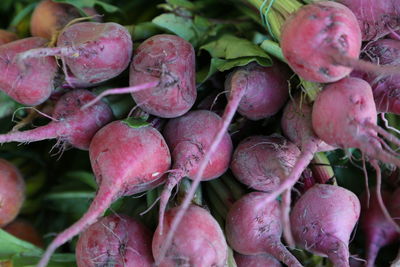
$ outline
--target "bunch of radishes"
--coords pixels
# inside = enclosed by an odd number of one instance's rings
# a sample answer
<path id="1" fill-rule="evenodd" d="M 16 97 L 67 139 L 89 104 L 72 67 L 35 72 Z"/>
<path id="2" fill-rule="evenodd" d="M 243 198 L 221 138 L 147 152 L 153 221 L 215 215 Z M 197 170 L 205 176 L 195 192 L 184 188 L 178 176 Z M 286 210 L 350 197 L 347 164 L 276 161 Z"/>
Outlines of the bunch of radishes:
<path id="1" fill-rule="evenodd" d="M 196 83 L 196 65 L 200 65 L 194 46 L 182 37 L 170 33 L 156 34 L 134 47 L 128 28 L 114 22 L 86 21 L 94 18 L 80 18 L 82 11 L 68 4 L 44 0 L 36 7 L 31 20 L 31 37 L 17 40 L 12 34 L 5 34 L 0 47 L 0 90 L 19 103 L 30 106 L 51 120 L 47 125 L 24 131 L 14 130 L 0 135 L 0 143 L 18 142 L 25 143 L 56 138 L 63 149 L 70 147 L 88 151 L 88 159 L 98 187 L 90 206 L 80 219 L 59 234 L 49 243 L 37 266 L 47 266 L 54 252 L 62 245 L 80 234 L 75 250 L 77 266 L 226 266 L 231 259 L 229 247 L 234 249 L 237 266 L 280 266 L 279 261 L 289 266 L 307 265 L 303 256 L 293 250 L 295 245 L 319 256 L 328 257 L 335 266 L 350 266 L 349 241 L 361 214 L 361 227 L 366 237 L 366 264 L 372 267 L 381 246 L 398 241 L 400 237 L 398 191 L 381 193 L 381 172 L 379 162 L 400 168 L 400 158 L 394 147 L 400 145 L 400 140 L 378 125 L 378 112 L 399 112 L 396 77 L 400 75 L 398 40 L 378 39 L 400 28 L 398 7 L 393 0 L 382 0 L 379 11 L 392 8 L 389 18 L 381 14 L 384 19 L 372 33 L 369 17 L 354 7 L 351 1 L 318 1 L 305 5 L 295 0 L 276 0 L 270 3 L 271 14 L 264 14 L 273 27 L 279 12 L 279 27 L 274 27 L 270 34 L 278 39 L 284 62 L 273 61 L 272 66 L 263 66 L 254 61 L 226 72 L 221 84 L 227 97 L 225 107 L 217 97 L 211 105 L 201 99 Z M 361 202 L 353 192 L 330 182 L 330 177 L 307 180 L 307 168 L 317 153 L 356 147 L 375 170 L 377 183 L 372 195 L 367 188 Z M 21 173 L 11 162 L 0 159 L 0 227 L 17 236 L 10 223 L 16 218 L 24 200 L 24 180 Z M 157 227 L 154 233 L 137 220 L 122 213 L 103 215 L 117 199 L 140 193 L 158 191 L 158 213 Z M 109 95 L 128 93 L 132 96 L 136 109 L 123 118 L 116 119 L 112 108 L 102 98 Z M 201 181 L 213 180 L 224 175 L 225 182 L 207 182 L 205 187 L 210 199 L 210 212 L 193 201 Z M 301 92 L 292 94 L 290 81 L 295 74 L 303 83 L 303 90 L 312 85 L 322 88 L 314 100 Z M 280 125 L 273 130 L 249 131 L 246 122 L 280 120 Z M 90 90 L 116 77 L 127 86 L 108 89 L 97 95 Z M 182 179 L 192 179 L 191 185 L 180 198 Z M 263 13 L 266 5 L 258 1 L 238 1 L 255 6 Z M 301 179 L 308 183 L 300 192 L 291 188 Z M 175 186 L 179 191 L 177 201 L 172 201 Z M 282 243 L 282 235 L 295 256 Z M 84 9 L 97 19 L 94 9 Z M 245 138 L 236 138 L 237 132 L 244 133 Z M 216 101 L 220 110 L 212 111 Z M 320 185 L 315 180 L 329 182 Z M 235 178 L 242 184 L 231 182 Z M 21 239 L 33 241 L 20 235 Z"/>

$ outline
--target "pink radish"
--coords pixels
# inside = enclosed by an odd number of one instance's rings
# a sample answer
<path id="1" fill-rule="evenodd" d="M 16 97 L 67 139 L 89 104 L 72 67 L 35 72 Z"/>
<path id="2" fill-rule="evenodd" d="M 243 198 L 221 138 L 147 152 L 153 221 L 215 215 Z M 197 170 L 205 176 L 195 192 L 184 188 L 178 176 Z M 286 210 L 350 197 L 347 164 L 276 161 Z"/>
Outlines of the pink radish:
<path id="1" fill-rule="evenodd" d="M 151 245 L 152 235 L 148 229 L 139 222 L 125 215 L 114 214 L 102 218 L 87 228 L 80 236 L 76 246 L 76 255 L 78 267 L 92 267 L 103 266 L 126 267 L 152 267 L 154 262 L 151 250 Z"/>
<path id="2" fill-rule="evenodd" d="M 287 19 L 282 27 L 281 39 L 280 42 L 283 54 L 290 67 L 303 79 L 314 82 L 327 83 L 337 81 L 345 77 L 355 68 L 375 73 L 381 73 L 392 74 L 400 72 L 400 67 L 392 66 L 378 66 L 365 61 L 358 60 L 361 46 L 361 31 L 356 18 L 352 11 L 344 5 L 331 1 L 324 1 L 305 5 L 293 14 Z"/>
<path id="3" fill-rule="evenodd" d="M 0 159 L 0 228 L 6 225 L 15 219 L 19 212 L 25 199 L 25 182 L 19 170 L 12 164 L 4 159 Z"/>
<path id="4" fill-rule="evenodd" d="M 102 127 L 113 119 L 112 109 L 105 102 L 99 102 L 87 110 L 82 111 L 81 106 L 95 98 L 94 94 L 86 90 L 81 89 L 68 92 L 61 97 L 57 102 L 54 108 L 52 118 L 54 119 L 49 124 L 31 130 L 10 132 L 10 133 L 0 135 L 0 143 L 13 142 L 31 142 L 56 138 L 79 149 L 87 150 L 91 140 L 95 133 Z"/>
<path id="5" fill-rule="evenodd" d="M 221 122 L 221 118 L 216 114 L 210 111 L 204 110 L 197 110 L 188 113 L 181 117 L 170 120 L 165 127 L 164 132 L 164 136 L 172 154 L 173 164 L 174 171 L 169 175 L 160 199 L 159 224 L 159 233 L 164 235 L 163 228 L 163 219 L 168 200 L 174 187 L 180 182 L 183 177 L 193 178 L 198 170 L 198 164 L 204 156 L 213 140 L 212 138 L 215 134 Z M 228 133 L 226 133 L 223 139 L 219 144 L 218 149 L 212 156 L 204 173 L 200 180 L 207 181 L 219 177 L 228 169 L 233 147 L 232 142 Z"/>
<path id="6" fill-rule="evenodd" d="M 67 83 L 73 87 L 88 87 L 93 86 L 117 76 L 128 67 L 132 53 L 132 41 L 129 32 L 122 26 L 116 23 L 81 22 L 66 27 L 59 35 L 57 41 L 57 47 L 51 48 L 47 48 L 33 49 L 20 54 L 19 59 L 22 64 L 26 64 L 25 61 L 30 58 L 50 56 L 59 56 L 62 60 Z"/>
<path id="7" fill-rule="evenodd" d="M 236 111 L 240 104 L 242 99 L 247 93 L 249 88 L 255 86 L 261 90 L 271 90 L 271 95 L 275 94 L 273 93 L 286 95 L 287 83 L 285 79 L 287 72 L 283 70 L 277 64 L 272 66 L 269 70 L 273 73 L 280 73 L 270 70 L 274 68 L 277 68 L 282 70 L 283 78 L 276 75 L 269 75 L 262 71 L 252 71 L 253 69 L 257 70 L 257 65 L 251 64 L 245 67 L 241 67 L 234 71 L 226 81 L 225 87 L 229 90 L 229 95 L 228 104 L 225 109 L 224 113 L 222 117 L 222 122 L 218 128 L 218 130 L 213 139 L 213 140 L 200 163 L 196 174 L 193 178 L 193 183 L 190 189 L 182 203 L 179 211 L 172 222 L 170 230 L 165 239 L 164 246 L 161 250 L 160 257 L 165 254 L 172 241 L 173 236 L 179 224 L 195 193 L 196 189 L 199 184 L 213 153 L 217 150 L 219 144 L 223 139 L 228 127 L 231 122 Z M 267 117 L 272 115 L 279 111 L 282 106 L 273 104 L 274 108 L 264 115 Z M 268 82 L 269 78 L 282 81 L 278 87 L 274 86 L 270 87 Z M 259 81 L 265 81 L 266 83 L 262 85 L 261 84 L 253 83 L 254 80 Z M 258 76 L 262 76 L 264 75 L 270 76 L 267 78 L 257 78 Z M 275 96 L 278 100 L 283 98 Z M 276 85 L 278 83 L 271 83 L 272 85 Z M 279 103 L 283 105 L 284 101 Z"/>
<path id="8" fill-rule="evenodd" d="M 26 60 L 23 66 L 17 63 L 16 55 L 20 53 L 44 46 L 48 41 L 45 39 L 37 37 L 31 37 L 8 43 L 0 46 L 0 90 L 4 92 L 16 101 L 22 104 L 31 106 L 41 104 L 49 98 L 54 88 L 53 84 L 57 69 L 57 65 L 55 59 L 51 57 L 46 57 L 38 59 L 33 58 L 33 59 Z"/>
<path id="9" fill-rule="evenodd" d="M 361 198 L 361 214 L 360 221 L 361 227 L 364 232 L 365 238 L 367 267 L 371 267 L 375 266 L 375 261 L 379 251 L 381 247 L 385 246 L 398 240 L 400 235 L 390 221 L 388 221 L 382 211 L 377 198 L 377 194 L 372 194 L 370 200 L 365 193 Z M 382 197 L 385 204 L 390 204 L 390 193 L 386 191 L 382 191 Z"/>
<path id="10" fill-rule="evenodd" d="M 246 195 L 233 204 L 228 213 L 226 220 L 226 234 L 229 245 L 236 251 L 245 255 L 254 255 L 267 253 L 275 257 L 290 267 L 298 266 L 302 266 L 300 262 L 289 252 L 281 242 L 282 228 L 280 211 L 278 201 L 271 202 L 265 205 L 263 200 L 268 193 L 254 192 Z"/>
<path id="11" fill-rule="evenodd" d="M 165 236 L 160 233 L 159 227 L 157 228 L 153 238 L 152 248 L 154 257 L 156 261 L 156 265 L 160 267 L 191 266 L 208 266 L 225 267 L 228 255 L 228 249 L 223 232 L 216 220 L 212 217 L 210 213 L 204 209 L 195 205 L 191 205 L 183 218 L 173 239 L 173 246 L 168 250 L 166 255 L 160 258 L 160 249 L 165 241 Z M 169 231 L 171 223 L 179 210 L 179 208 L 172 208 L 166 212 L 164 220 L 164 227 L 166 231 Z"/>
<path id="12" fill-rule="evenodd" d="M 336 267 L 349 267 L 349 254 L 348 245 L 351 233 L 360 215 L 360 203 L 356 195 L 346 189 L 336 186 L 324 184 L 317 184 L 307 191 L 296 203 L 291 212 L 291 226 L 296 242 L 307 250 L 315 254 L 323 256 L 328 256 Z"/>
<path id="13" fill-rule="evenodd" d="M 265 253 L 264 254 L 254 255 L 243 255 L 235 252 L 234 256 L 237 267 L 282 267 L 281 263 L 275 258 L 272 256 Z"/>
<path id="14" fill-rule="evenodd" d="M 279 135 L 275 134 L 270 136 L 252 136 L 245 139 L 238 145 L 234 152 L 231 164 L 231 170 L 237 179 L 244 184 L 252 188 L 260 191 L 271 192 L 276 189 L 291 171 L 300 153 L 300 152 L 296 145 Z"/>
<path id="15" fill-rule="evenodd" d="M 157 130 L 150 126 L 142 123 L 138 124 L 130 119 L 123 121 L 115 121 L 106 125 L 97 132 L 90 143 L 89 154 L 92 167 L 94 173 L 99 187 L 97 194 L 88 210 L 81 219 L 58 235 L 48 247 L 45 253 L 39 263 L 37 267 L 45 267 L 51 256 L 56 249 L 89 226 L 97 221 L 98 217 L 102 215 L 111 204 L 115 200 L 122 196 L 130 195 L 152 189 L 163 182 L 162 176 L 169 169 L 171 160 L 169 150 L 162 136 Z"/>

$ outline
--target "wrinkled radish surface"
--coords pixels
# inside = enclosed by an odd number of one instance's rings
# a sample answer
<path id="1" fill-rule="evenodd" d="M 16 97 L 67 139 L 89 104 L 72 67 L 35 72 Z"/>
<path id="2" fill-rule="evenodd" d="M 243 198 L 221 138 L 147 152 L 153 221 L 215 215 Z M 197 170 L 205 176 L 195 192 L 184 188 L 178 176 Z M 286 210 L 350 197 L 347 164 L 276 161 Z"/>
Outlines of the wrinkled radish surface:
<path id="1" fill-rule="evenodd" d="M 152 256 L 151 247 L 152 236 L 149 230 L 139 222 L 125 215 L 117 214 L 113 214 L 102 218 L 83 232 L 80 236 L 76 246 L 76 255 L 78 267 L 94 267 L 103 266 L 126 267 L 152 267 L 154 261 Z"/>
<path id="2" fill-rule="evenodd" d="M 341 4 L 330 1 L 324 1 L 305 5 L 288 18 L 282 28 L 281 40 L 280 42 L 283 54 L 289 65 L 299 76 L 308 81 L 325 83 L 337 81 L 348 75 L 352 69 L 348 67 L 341 66 L 339 61 L 337 63 L 334 57 L 338 55 L 354 59 L 358 59 L 361 46 L 361 32 L 356 18 L 349 8 Z"/>
<path id="3" fill-rule="evenodd" d="M 207 210 L 191 204 L 185 214 L 174 236 L 172 244 L 167 252 L 164 260 L 160 262 L 158 266 L 162 267 L 191 266 L 208 266 L 223 267 L 226 263 L 228 250 L 224 235 L 218 223 Z M 152 250 L 156 262 L 160 261 L 159 256 L 160 249 L 166 236 L 161 234 L 158 227 L 153 237 Z M 172 220 L 179 208 L 172 208 L 166 212 L 164 222 L 164 229 L 168 232 Z"/>
<path id="4" fill-rule="evenodd" d="M 196 99 L 197 93 L 195 83 L 195 54 L 194 49 L 190 43 L 178 36 L 165 34 L 160 34 L 152 37 L 143 42 L 135 51 L 130 70 L 130 86 L 134 86 L 153 81 L 159 81 L 159 85 L 153 88 L 132 93 L 132 96 L 136 103 L 145 111 L 153 115 L 165 118 L 171 118 L 180 116 L 186 113 L 193 105 Z"/>

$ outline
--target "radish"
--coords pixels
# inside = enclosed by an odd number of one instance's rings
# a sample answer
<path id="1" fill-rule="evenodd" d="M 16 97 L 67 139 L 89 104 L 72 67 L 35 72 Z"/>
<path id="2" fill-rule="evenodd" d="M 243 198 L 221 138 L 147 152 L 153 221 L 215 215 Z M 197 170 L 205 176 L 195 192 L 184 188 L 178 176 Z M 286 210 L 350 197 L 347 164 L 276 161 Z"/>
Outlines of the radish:
<path id="1" fill-rule="evenodd" d="M 159 233 L 163 234 L 163 219 L 165 210 L 173 188 L 185 177 L 192 178 L 198 170 L 198 164 L 204 156 L 213 140 L 212 138 L 215 134 L 221 122 L 221 118 L 216 114 L 210 111 L 204 110 L 197 110 L 188 113 L 181 117 L 170 120 L 165 127 L 164 132 L 164 136 L 172 154 L 173 164 L 173 171 L 169 175 L 160 198 L 159 223 Z M 203 181 L 214 179 L 222 175 L 228 169 L 233 147 L 229 133 L 225 133 L 223 139 L 219 144 L 217 151 L 213 154 L 201 179 Z"/>
<path id="2" fill-rule="evenodd" d="M 14 41 L 18 39 L 18 37 L 15 33 L 8 31 L 0 29 L 0 45 L 1 45 Z"/>
<path id="3" fill-rule="evenodd" d="M 184 200 L 183 200 L 179 211 L 172 222 L 170 230 L 168 233 L 161 251 L 161 259 L 166 252 L 172 241 L 173 236 L 179 224 L 195 193 L 196 189 L 199 184 L 213 153 L 217 150 L 219 144 L 223 139 L 237 109 L 240 104 L 243 97 L 251 87 L 255 86 L 261 90 L 269 90 L 278 94 L 286 94 L 287 83 L 285 79 L 276 75 L 270 75 L 268 79 L 254 78 L 260 75 L 266 75 L 265 72 L 251 71 L 258 68 L 254 65 L 251 64 L 245 67 L 240 67 L 235 70 L 226 81 L 225 87 L 229 89 L 229 99 L 222 118 L 222 122 L 218 128 L 213 140 L 201 161 L 199 163 L 197 172 L 193 179 L 192 185 Z M 278 112 L 281 107 L 280 105 L 272 105 L 275 107 L 269 113 L 263 114 L 267 117 L 272 115 L 276 112 Z M 269 78 L 281 80 L 282 82 L 279 87 L 275 87 L 276 83 L 268 83 Z M 273 73 L 280 73 L 270 70 L 274 68 L 282 69 L 277 65 L 273 65 L 269 70 Z M 266 83 L 262 85 L 253 83 L 254 80 L 261 81 L 265 81 Z M 286 72 L 284 71 L 279 72 L 286 77 Z M 269 84 L 273 85 L 270 88 Z M 277 99 L 281 99 L 279 96 Z"/>
<path id="4" fill-rule="evenodd" d="M 271 192 L 276 189 L 291 171 L 300 153 L 300 152 L 296 145 L 279 135 L 275 134 L 270 136 L 252 136 L 245 139 L 238 145 L 234 152 L 231 164 L 231 169 L 236 178 L 241 182 L 249 187 L 260 191 Z"/>
<path id="5" fill-rule="evenodd" d="M 153 115 L 165 118 L 172 118 L 180 116 L 190 110 L 196 100 L 197 94 L 195 83 L 195 54 L 193 46 L 188 42 L 182 38 L 174 35 L 160 34 L 152 37 L 143 42 L 136 50 L 130 68 L 130 86 L 136 86 L 150 82 L 157 82 L 157 86 L 154 86 L 145 90 L 132 92 L 132 96 L 136 103 L 145 111 Z"/>
<path id="6" fill-rule="evenodd" d="M 291 226 L 296 242 L 307 250 L 315 254 L 323 256 L 328 256 L 336 267 L 349 266 L 349 254 L 348 245 L 351 233 L 360 215 L 360 203 L 356 195 L 346 189 L 336 186 L 324 184 L 316 184 L 303 195 L 296 203 L 291 212 Z"/>
<path id="7" fill-rule="evenodd" d="M 376 194 L 372 194 L 372 198 L 368 199 L 365 193 L 361 198 L 361 213 L 360 222 L 362 230 L 364 231 L 365 237 L 367 267 L 371 267 L 375 266 L 375 261 L 379 251 L 381 247 L 385 246 L 391 243 L 395 242 L 399 239 L 400 235 L 390 221 L 387 220 L 380 207 Z M 382 197 L 385 204 L 390 204 L 390 193 L 386 191 L 382 191 Z"/>
<path id="8" fill-rule="evenodd" d="M 95 133 L 102 127 L 113 119 L 112 109 L 105 102 L 99 102 L 87 110 L 82 111 L 81 106 L 95 98 L 94 94 L 86 90 L 81 89 L 68 92 L 61 97 L 57 102 L 54 108 L 52 118 L 54 119 L 49 124 L 31 130 L 10 132 L 10 133 L 0 135 L 0 143 L 13 142 L 31 142 L 49 139 L 57 138 L 61 141 L 80 149 L 87 150 L 91 140 Z"/>
<path id="9" fill-rule="evenodd" d="M 345 5 L 354 12 L 360 26 L 362 34 L 362 41 L 376 40 L 384 36 L 392 31 L 392 29 L 399 29 L 400 25 L 400 21 L 399 17 L 400 13 L 400 9 L 396 0 L 381 0 L 377 1 L 373 0 L 336 0 Z"/>
<path id="10" fill-rule="evenodd" d="M 253 192 L 244 196 L 232 205 L 228 213 L 226 220 L 226 234 L 229 245 L 236 251 L 245 255 L 255 255 L 264 253 L 268 253 L 281 261 L 290 267 L 297 266 L 302 266 L 300 262 L 289 252 L 281 242 L 282 228 L 280 211 L 278 201 L 271 202 L 265 205 L 263 199 L 269 194 L 258 192 Z"/>
<path id="11" fill-rule="evenodd" d="M 8 224 L 3 228 L 3 230 L 16 237 L 20 239 L 28 242 L 38 247 L 44 247 L 44 245 L 42 237 L 38 232 L 36 228 L 28 221 L 21 219 L 15 219 L 15 220 Z"/>
<path id="12" fill-rule="evenodd" d="M 132 53 L 132 41 L 129 32 L 122 26 L 116 23 L 80 22 L 67 27 L 58 35 L 57 42 L 57 47 L 51 48 L 47 48 L 33 49 L 20 54 L 18 59 L 24 64 L 26 59 L 49 56 L 60 56 L 62 61 L 66 80 L 71 87 L 88 87 L 93 86 L 117 76 L 128 67 Z"/>
<path id="13" fill-rule="evenodd" d="M 154 257 L 156 261 L 156 266 L 162 267 L 189 266 L 204 266 L 225 267 L 228 255 L 228 249 L 223 232 L 216 220 L 212 217 L 210 213 L 204 209 L 195 205 L 191 205 L 183 218 L 173 239 L 173 246 L 168 250 L 166 255 L 160 258 L 160 250 L 165 240 L 165 235 L 162 235 L 158 226 L 153 237 L 152 248 Z M 164 227 L 167 232 L 173 220 L 180 208 L 175 207 L 166 212 L 164 220 Z"/>
<path id="14" fill-rule="evenodd" d="M 174 118 L 185 114 L 193 105 L 197 96 L 195 81 L 195 54 L 193 46 L 184 39 L 174 35 L 164 34 L 160 34 L 151 37 L 142 43 L 135 52 L 130 69 L 130 87 L 106 90 L 90 103 L 83 108 L 88 107 L 106 95 L 130 93 L 138 106 L 145 111 L 153 115 L 164 118 Z"/>
<path id="15" fill-rule="evenodd" d="M 95 223 L 89 226 L 79 237 L 76 247 L 76 255 L 78 267 L 92 267 L 103 266 L 126 267 L 152 267 L 154 262 L 151 250 L 151 245 L 152 235 L 148 229 L 139 222 L 125 215 L 114 214 L 101 218 Z"/>
<path id="16" fill-rule="evenodd" d="M 282 27 L 281 39 L 280 42 L 283 54 L 290 67 L 303 79 L 313 82 L 327 83 L 337 81 L 348 75 L 355 68 L 374 73 L 394 74 L 400 72 L 400 67 L 394 66 L 378 66 L 365 61 L 358 60 L 361 46 L 361 32 L 356 18 L 352 11 L 342 4 L 330 1 L 323 1 L 321 2 L 305 5 L 298 10 L 287 19 Z"/>
<path id="17" fill-rule="evenodd" d="M 4 92 L 16 101 L 25 105 L 37 105 L 42 103 L 48 99 L 54 88 L 53 84 L 57 69 L 57 65 L 55 59 L 51 57 L 46 57 L 38 59 L 32 59 L 26 60 L 24 66 L 18 65 L 16 58 L 17 54 L 35 48 L 44 47 L 47 42 L 45 39 L 37 37 L 32 37 L 11 42 L 0 46 L 0 71 L 0 90 Z"/>
<path id="18" fill-rule="evenodd" d="M 243 255 L 235 252 L 234 257 L 235 261 L 237 265 L 237 267 L 282 267 L 281 263 L 275 258 L 272 256 L 265 253 L 264 254 L 254 255 L 248 256 L 250 255 Z"/>
<path id="19" fill-rule="evenodd" d="M 19 170 L 11 163 L 3 159 L 0 159 L 0 227 L 2 227 L 13 221 L 18 214 L 21 208 L 25 198 L 25 183 L 23 178 Z"/>
<path id="20" fill-rule="evenodd" d="M 88 210 L 81 219 L 58 235 L 48 247 L 37 267 L 44 267 L 48 262 L 55 249 L 66 242 L 89 226 L 97 221 L 98 217 L 102 215 L 111 204 L 114 201 L 120 197 L 150 190 L 163 182 L 162 176 L 169 169 L 171 160 L 168 147 L 160 133 L 152 127 L 142 122 L 137 124 L 135 119 L 128 119 L 124 121 L 115 121 L 108 124 L 99 130 L 92 139 L 89 149 L 89 154 L 92 167 L 94 173 L 99 187 L 97 194 Z"/>

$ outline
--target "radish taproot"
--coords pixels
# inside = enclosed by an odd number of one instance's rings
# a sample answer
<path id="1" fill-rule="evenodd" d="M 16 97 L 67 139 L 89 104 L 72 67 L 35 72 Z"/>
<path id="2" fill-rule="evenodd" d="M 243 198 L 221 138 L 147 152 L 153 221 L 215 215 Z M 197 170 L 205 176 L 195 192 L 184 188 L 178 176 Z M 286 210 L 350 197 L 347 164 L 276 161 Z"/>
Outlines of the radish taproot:
<path id="1" fill-rule="evenodd" d="M 18 214 L 20 210 L 25 199 L 25 182 L 19 170 L 13 164 L 8 161 L 4 159 L 0 159 L 0 227 L 2 227 L 13 221 Z"/>
<path id="2" fill-rule="evenodd" d="M 92 267 L 103 266 L 126 267 L 152 267 L 154 262 L 151 249 L 151 245 L 152 235 L 148 229 L 138 221 L 133 219 L 128 216 L 120 214 L 114 214 L 102 218 L 87 228 L 79 237 L 76 247 L 76 257 L 78 267 Z"/>
<path id="3" fill-rule="evenodd" d="M 89 154 L 92 167 L 99 188 L 95 197 L 87 212 L 83 216 L 82 218 L 58 235 L 49 246 L 39 262 L 38 267 L 42 267 L 46 266 L 51 256 L 57 248 L 81 232 L 90 225 L 96 222 L 98 218 L 110 206 L 112 202 L 123 196 L 134 194 L 149 190 L 157 186 L 163 182 L 163 174 L 169 169 L 171 161 L 170 153 L 167 145 L 161 134 L 155 129 L 147 124 L 131 118 L 123 121 L 115 121 L 108 124 L 99 130 L 92 139 L 89 149 Z"/>
<path id="4" fill-rule="evenodd" d="M 271 94 L 281 94 L 286 95 L 288 87 L 287 78 L 285 78 L 288 74 L 285 67 L 282 70 L 282 65 L 275 64 L 264 71 L 257 71 L 258 65 L 250 64 L 244 67 L 240 67 L 233 71 L 226 80 L 225 86 L 229 91 L 228 103 L 224 111 L 221 124 L 219 125 L 218 130 L 213 138 L 213 140 L 201 161 L 199 163 L 197 172 L 193 178 L 193 182 L 191 187 L 181 204 L 180 209 L 173 221 L 164 243 L 164 247 L 161 251 L 161 255 L 166 252 L 172 241 L 173 236 L 186 210 L 189 206 L 190 202 L 194 195 L 204 173 L 213 154 L 217 149 L 220 143 L 223 139 L 242 99 L 247 93 L 248 89 L 255 86 L 260 90 L 271 90 Z M 273 108 L 268 110 L 265 114 L 265 118 L 273 115 L 278 112 L 282 105 L 284 105 L 284 101 L 277 104 L 272 104 Z M 277 79 L 282 83 L 268 82 L 271 79 Z M 258 84 L 253 82 L 255 81 L 261 81 L 266 82 L 263 84 Z M 266 75 L 270 78 L 256 78 L 259 76 L 263 76 Z M 277 68 L 282 71 L 272 71 L 273 68 Z M 274 75 L 278 72 L 284 76 Z M 247 98 L 251 100 L 257 101 L 258 99 Z M 275 99 L 284 99 L 284 97 L 278 97 Z M 270 76 L 269 72 L 275 74 Z M 269 93 L 264 95 L 270 95 Z"/>
<path id="5" fill-rule="evenodd" d="M 95 95 L 89 91 L 81 89 L 71 91 L 64 94 L 57 102 L 54 108 L 52 116 L 53 121 L 45 125 L 34 129 L 23 131 L 16 131 L 0 135 L 0 143 L 13 142 L 31 142 L 56 138 L 60 141 L 80 149 L 87 150 L 92 138 L 97 131 L 106 124 L 110 122 L 113 118 L 112 110 L 107 104 L 101 101 L 88 109 L 83 111 L 81 109 L 82 106 L 95 98 Z"/>
<path id="6" fill-rule="evenodd" d="M 255 255 L 265 253 L 269 254 L 291 267 L 298 267 L 303 265 L 291 254 L 281 242 L 282 228 L 280 210 L 278 200 L 264 205 L 263 199 L 269 194 L 260 192 L 253 192 L 244 196 L 233 204 L 228 213 L 226 220 L 226 234 L 229 245 L 237 252 L 246 255 Z"/>
<path id="7" fill-rule="evenodd" d="M 373 73 L 390 74 L 394 74 L 400 72 L 400 67 L 396 66 L 379 66 L 366 61 L 358 60 L 361 47 L 361 31 L 356 18 L 352 11 L 342 4 L 331 1 L 323 1 L 316 3 L 305 5 L 299 9 L 287 19 L 282 27 L 281 38 L 280 42 L 284 58 L 295 73 L 305 80 L 313 82 L 326 83 L 338 81 L 348 75 L 354 68 Z"/>
<path id="8" fill-rule="evenodd" d="M 182 38 L 174 35 L 164 34 L 159 34 L 147 39 L 136 49 L 130 68 L 130 87 L 110 89 L 105 91 L 90 103 L 85 106 L 84 109 L 107 95 L 131 93 L 134 100 L 139 107 L 150 114 L 164 118 L 174 118 L 182 115 L 189 111 L 195 102 L 197 95 L 195 80 L 195 54 L 193 46 L 188 42 Z"/>
<path id="9" fill-rule="evenodd" d="M 67 27 L 58 35 L 56 47 L 49 48 L 32 49 L 23 53 L 19 54 L 18 59 L 20 63 L 26 65 L 26 60 L 33 58 L 38 58 L 50 56 L 56 56 L 60 57 L 62 62 L 66 81 L 70 86 L 75 88 L 79 87 L 83 88 L 93 86 L 115 77 L 127 68 L 131 59 L 133 46 L 130 34 L 124 27 L 119 24 L 111 22 L 106 23 L 88 22 L 80 22 Z"/>
<path id="10" fill-rule="evenodd" d="M 205 110 L 198 110 L 189 112 L 183 116 L 170 120 L 166 125 L 163 134 L 172 154 L 173 166 L 173 171 L 169 175 L 160 198 L 159 225 L 159 233 L 164 235 L 163 226 L 163 219 L 165 210 L 173 189 L 184 177 L 193 178 L 198 170 L 198 164 L 204 156 L 213 140 L 212 138 L 215 134 L 221 122 L 221 118 L 216 113 Z M 232 153 L 233 147 L 231 139 L 227 132 L 223 139 L 219 144 L 217 151 L 213 154 L 201 179 L 203 181 L 211 180 L 220 176 L 228 169 Z"/>
<path id="11" fill-rule="evenodd" d="M 231 169 L 234 175 L 239 181 L 253 189 L 266 192 L 273 192 L 282 182 L 291 171 L 300 153 L 300 151 L 297 146 L 285 138 L 277 134 L 269 136 L 251 136 L 240 142 L 234 152 L 231 164 Z"/>
<path id="12" fill-rule="evenodd" d="M 349 252 L 348 245 L 351 233 L 358 220 L 360 213 L 360 203 L 356 195 L 348 190 L 338 186 L 323 184 L 317 184 L 303 194 L 294 206 L 291 213 L 291 226 L 296 242 L 307 250 L 315 254 L 323 256 L 328 256 L 336 267 L 349 267 Z"/>
<path id="13" fill-rule="evenodd" d="M 358 21 L 362 34 L 362 40 L 367 41 L 376 40 L 390 33 L 394 29 L 398 29 L 400 26 L 400 21 L 399 17 L 400 13 L 400 9 L 396 0 L 381 0 L 377 1 L 371 0 L 335 0 L 340 3 L 341 3 L 349 8 L 355 15 Z"/>
<path id="14" fill-rule="evenodd" d="M 31 37 L 11 42 L 0 46 L 0 90 L 4 92 L 16 101 L 24 105 L 34 106 L 42 103 L 48 99 L 54 88 L 54 80 L 57 70 L 57 65 L 55 59 L 52 57 L 46 57 L 37 59 L 33 58 L 25 61 L 23 66 L 18 63 L 17 56 L 20 53 L 33 49 L 45 46 L 48 41 L 45 39 L 38 37 Z"/>
<path id="15" fill-rule="evenodd" d="M 178 228 L 173 238 L 173 246 L 167 252 L 165 256 L 159 253 L 165 241 L 165 235 L 160 234 L 160 228 L 158 227 L 153 237 L 152 248 L 154 257 L 156 262 L 156 266 L 163 267 L 188 266 L 208 266 L 225 267 L 228 255 L 228 247 L 223 232 L 218 223 L 211 215 L 208 211 L 195 205 L 190 205 Z M 166 211 L 164 222 L 165 231 L 169 231 L 171 223 L 179 210 L 179 206 Z"/>
<path id="16" fill-rule="evenodd" d="M 371 267 L 375 266 L 375 261 L 377 257 L 379 251 L 382 247 L 394 242 L 395 242 L 399 239 L 400 235 L 393 226 L 391 222 L 387 220 L 380 207 L 376 194 L 372 194 L 370 199 L 368 199 L 367 194 L 364 194 L 360 197 L 361 201 L 361 214 L 360 221 L 361 227 L 364 232 L 365 238 L 366 255 L 367 267 Z M 391 196 L 389 192 L 386 191 L 382 191 L 382 196 L 384 203 L 390 207 L 390 200 Z"/>

